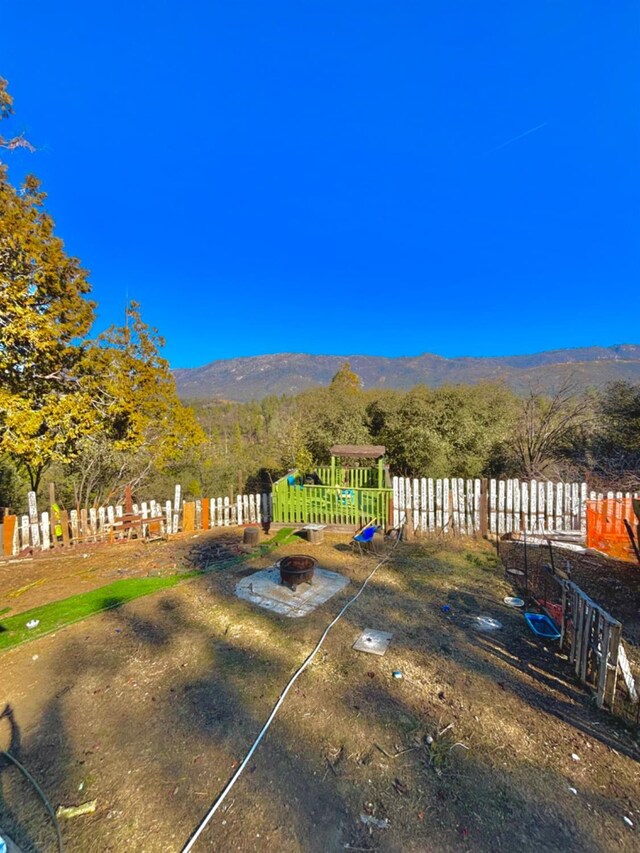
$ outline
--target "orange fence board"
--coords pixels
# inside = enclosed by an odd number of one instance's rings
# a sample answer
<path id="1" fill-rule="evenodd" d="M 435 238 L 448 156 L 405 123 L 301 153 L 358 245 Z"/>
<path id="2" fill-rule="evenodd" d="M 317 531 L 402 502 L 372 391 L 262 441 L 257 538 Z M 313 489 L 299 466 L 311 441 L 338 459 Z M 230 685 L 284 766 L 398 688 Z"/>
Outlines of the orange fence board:
<path id="1" fill-rule="evenodd" d="M 587 547 L 600 551 L 616 559 L 627 561 L 637 564 L 637 560 L 624 523 L 624 519 L 628 520 L 635 534 L 638 528 L 638 521 L 633 510 L 631 498 L 621 499 L 614 498 L 587 502 Z"/>
<path id="2" fill-rule="evenodd" d="M 7 515 L 4 517 L 3 536 L 3 554 L 6 556 L 10 556 L 13 552 L 13 545 L 14 537 L 17 521 L 17 516 Z"/>
<path id="3" fill-rule="evenodd" d="M 182 531 L 186 533 L 189 532 L 194 532 L 195 528 L 195 502 L 184 502 L 183 520 Z"/>

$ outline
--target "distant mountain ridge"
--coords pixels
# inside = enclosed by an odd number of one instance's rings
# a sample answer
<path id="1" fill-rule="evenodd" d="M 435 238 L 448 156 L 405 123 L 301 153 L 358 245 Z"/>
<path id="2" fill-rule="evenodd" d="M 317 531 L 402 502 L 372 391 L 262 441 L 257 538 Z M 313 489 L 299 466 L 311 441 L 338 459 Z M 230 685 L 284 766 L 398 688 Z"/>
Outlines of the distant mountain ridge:
<path id="1" fill-rule="evenodd" d="M 640 381 L 640 345 L 628 344 L 609 347 L 588 347 L 548 351 L 530 355 L 495 357 L 465 357 L 447 358 L 428 353 L 418 356 L 392 357 L 351 355 L 335 356 L 287 353 L 217 360 L 200 367 L 173 370 L 179 395 L 184 399 L 215 398 L 237 401 L 258 400 L 270 395 L 294 394 L 311 387 L 326 385 L 345 361 L 349 361 L 353 370 L 361 377 L 365 388 L 384 388 L 407 389 L 419 384 L 435 387 L 445 384 L 474 384 L 484 381 L 501 381 L 518 392 L 530 387 L 550 391 L 569 376 L 579 388 L 598 387 L 615 380 Z"/>

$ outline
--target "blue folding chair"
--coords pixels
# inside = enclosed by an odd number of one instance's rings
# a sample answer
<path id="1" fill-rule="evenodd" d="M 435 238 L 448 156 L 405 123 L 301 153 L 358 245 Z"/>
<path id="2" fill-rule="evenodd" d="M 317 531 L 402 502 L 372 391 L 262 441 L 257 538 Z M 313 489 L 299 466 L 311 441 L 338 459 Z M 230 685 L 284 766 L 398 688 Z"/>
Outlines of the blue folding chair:
<path id="1" fill-rule="evenodd" d="M 352 545 L 357 544 L 360 553 L 362 556 L 362 544 L 367 545 L 373 550 L 373 539 L 377 529 L 374 524 L 370 524 L 352 538 Z"/>

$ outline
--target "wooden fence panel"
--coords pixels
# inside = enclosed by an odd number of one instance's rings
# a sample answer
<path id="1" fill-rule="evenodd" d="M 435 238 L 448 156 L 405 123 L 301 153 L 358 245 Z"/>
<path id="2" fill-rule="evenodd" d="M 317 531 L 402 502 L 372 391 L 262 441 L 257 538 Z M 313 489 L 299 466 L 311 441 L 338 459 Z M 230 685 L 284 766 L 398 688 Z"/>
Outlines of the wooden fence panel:
<path id="1" fill-rule="evenodd" d="M 421 531 L 451 531 L 463 534 L 481 533 L 487 530 L 494 534 L 525 531 L 539 533 L 554 530 L 586 531 L 586 483 L 553 483 L 544 481 L 492 480 L 488 482 L 487 498 L 483 500 L 482 481 L 461 478 L 417 479 L 393 477 L 393 522 L 397 527 L 411 511 L 415 529 Z"/>

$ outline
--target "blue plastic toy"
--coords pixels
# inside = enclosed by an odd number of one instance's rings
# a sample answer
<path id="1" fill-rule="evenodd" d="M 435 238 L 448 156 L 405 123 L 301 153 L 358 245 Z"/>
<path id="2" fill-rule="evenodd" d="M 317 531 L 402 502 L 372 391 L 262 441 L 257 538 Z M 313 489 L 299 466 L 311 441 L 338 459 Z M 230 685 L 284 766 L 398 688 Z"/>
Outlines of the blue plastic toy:
<path id="1" fill-rule="evenodd" d="M 545 639 L 552 640 L 560 639 L 561 634 L 554 622 L 546 614 L 530 613 L 528 612 L 524 614 L 527 622 L 532 631 L 538 636 Z"/>

